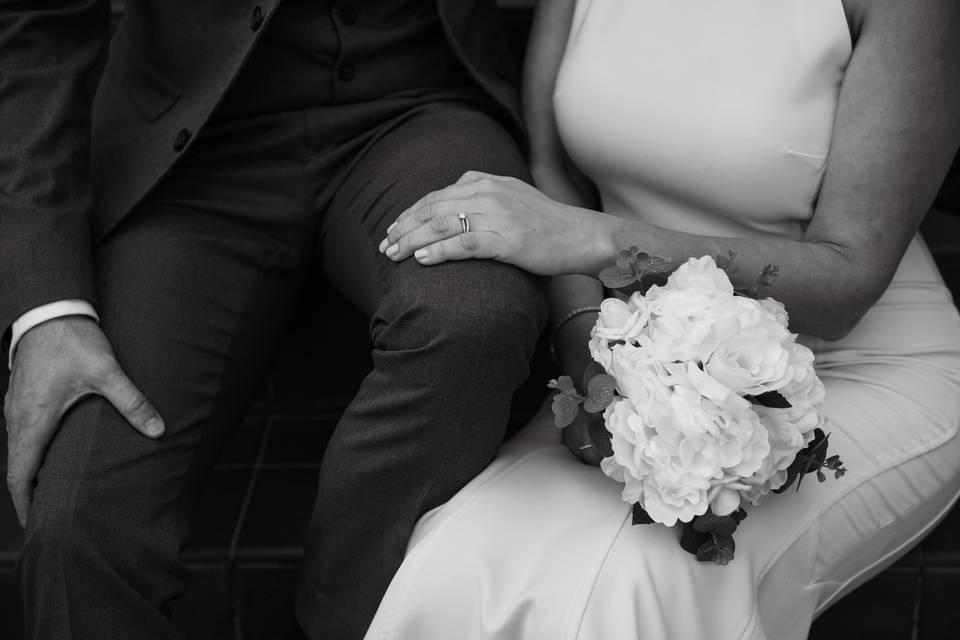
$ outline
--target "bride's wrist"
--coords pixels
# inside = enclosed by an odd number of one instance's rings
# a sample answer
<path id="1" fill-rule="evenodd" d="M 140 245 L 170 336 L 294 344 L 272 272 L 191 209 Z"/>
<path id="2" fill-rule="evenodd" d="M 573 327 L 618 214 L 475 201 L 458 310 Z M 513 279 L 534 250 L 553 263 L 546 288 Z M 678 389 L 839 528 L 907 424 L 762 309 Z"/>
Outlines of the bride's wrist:
<path id="1" fill-rule="evenodd" d="M 555 362 L 564 374 L 570 376 L 578 390 L 582 385 L 583 373 L 592 361 L 588 346 L 591 330 L 595 324 L 598 312 L 598 307 L 584 307 L 582 311 L 573 316 L 565 323 L 556 325 L 553 331 L 550 347 Z"/>
<path id="2" fill-rule="evenodd" d="M 626 221 L 616 216 L 600 212 L 591 212 L 593 215 L 588 216 L 582 234 L 578 238 L 579 251 L 582 258 L 576 272 L 596 278 L 602 270 L 615 262 L 621 249 L 626 248 L 621 246 L 624 238 L 630 235 L 626 226 Z"/>

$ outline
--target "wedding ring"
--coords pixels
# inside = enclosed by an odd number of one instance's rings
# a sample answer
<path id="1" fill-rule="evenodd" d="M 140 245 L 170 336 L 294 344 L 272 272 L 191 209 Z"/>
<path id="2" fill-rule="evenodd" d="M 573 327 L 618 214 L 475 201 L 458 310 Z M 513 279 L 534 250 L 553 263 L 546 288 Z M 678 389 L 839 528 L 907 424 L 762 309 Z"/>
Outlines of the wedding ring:
<path id="1" fill-rule="evenodd" d="M 461 212 L 457 215 L 461 225 L 461 233 L 468 233 L 470 230 L 470 224 L 469 219 L 465 212 Z"/>

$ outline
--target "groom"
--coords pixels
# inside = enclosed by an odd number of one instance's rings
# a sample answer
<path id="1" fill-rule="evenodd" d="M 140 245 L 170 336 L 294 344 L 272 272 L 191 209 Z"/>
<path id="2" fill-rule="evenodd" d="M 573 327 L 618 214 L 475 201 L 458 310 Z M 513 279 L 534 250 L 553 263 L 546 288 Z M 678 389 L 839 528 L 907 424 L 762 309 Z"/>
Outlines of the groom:
<path id="1" fill-rule="evenodd" d="M 380 256 L 376 246 L 397 214 L 425 193 L 450 184 L 468 169 L 526 177 L 515 137 L 520 129 L 512 66 L 491 0 L 189 0 L 131 0 L 106 55 L 110 3 L 97 0 L 5 3 L 0 10 L 0 325 L 10 349 L 11 379 L 5 410 L 10 446 L 8 485 L 26 533 L 19 568 L 29 638 L 152 639 L 179 638 L 166 606 L 186 589 L 187 573 L 178 555 L 189 535 L 191 505 L 225 438 L 256 395 L 298 298 L 308 293 L 319 270 L 370 316 L 374 367 L 343 416 L 326 451 L 306 547 L 306 568 L 297 603 L 298 618 L 310 638 L 361 638 L 402 555 L 417 516 L 446 500 L 491 460 L 503 435 L 513 390 L 522 382 L 545 312 L 541 283 L 518 269 L 483 260 L 423 269 L 412 260 L 396 265 Z"/>

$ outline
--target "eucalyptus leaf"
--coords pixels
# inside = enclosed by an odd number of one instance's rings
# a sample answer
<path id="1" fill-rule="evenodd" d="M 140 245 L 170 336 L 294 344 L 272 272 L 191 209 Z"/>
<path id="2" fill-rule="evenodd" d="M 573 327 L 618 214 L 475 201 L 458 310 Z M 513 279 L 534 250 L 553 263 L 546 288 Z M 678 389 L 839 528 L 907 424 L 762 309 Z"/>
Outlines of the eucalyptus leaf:
<path id="1" fill-rule="evenodd" d="M 550 388 L 555 389 L 563 393 L 576 395 L 576 390 L 571 377 L 563 375 L 565 376 L 560 376 L 556 379 L 549 382 L 547 386 Z"/>
<path id="2" fill-rule="evenodd" d="M 691 523 L 683 523 L 682 528 L 680 542 L 681 547 L 690 554 L 697 555 L 698 551 L 703 545 L 711 540 L 710 534 L 696 531 Z"/>
<path id="3" fill-rule="evenodd" d="M 553 396 L 552 405 L 552 410 L 554 414 L 554 420 L 555 426 L 562 429 L 573 423 L 579 412 L 579 405 L 576 399 L 571 395 L 564 393 L 558 393 Z"/>
<path id="4" fill-rule="evenodd" d="M 616 261 L 616 266 L 625 272 L 632 272 L 632 266 L 635 260 L 635 254 L 631 251 L 627 250 L 619 251 Z"/>
<path id="5" fill-rule="evenodd" d="M 626 270 L 622 269 L 618 266 L 612 266 L 604 269 L 599 273 L 599 278 L 605 287 L 609 289 L 617 289 L 625 287 L 637 281 L 637 275 L 631 270 Z"/>
<path id="6" fill-rule="evenodd" d="M 703 533 L 715 533 L 719 535 L 730 536 L 735 532 L 740 522 L 733 515 L 721 516 L 715 515 L 709 510 L 702 515 L 692 519 L 691 524 L 696 531 Z"/>
<path id="7" fill-rule="evenodd" d="M 598 413 L 605 410 L 615 399 L 616 385 L 616 379 L 608 374 L 604 373 L 595 376 L 588 382 L 587 389 L 586 398 L 583 405 L 585 411 L 589 413 Z"/>
<path id="8" fill-rule="evenodd" d="M 699 561 L 709 561 L 715 564 L 723 566 L 727 564 L 733 559 L 735 551 L 735 544 L 732 536 L 727 536 L 712 534 L 710 540 L 701 545 L 696 554 Z"/>

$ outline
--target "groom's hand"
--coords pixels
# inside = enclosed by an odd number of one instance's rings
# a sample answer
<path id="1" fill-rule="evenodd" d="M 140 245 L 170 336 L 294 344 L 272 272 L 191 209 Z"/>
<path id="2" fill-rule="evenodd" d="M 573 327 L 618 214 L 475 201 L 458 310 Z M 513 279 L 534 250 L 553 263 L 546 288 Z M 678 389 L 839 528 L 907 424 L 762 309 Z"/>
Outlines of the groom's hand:
<path id="1" fill-rule="evenodd" d="M 52 320 L 37 326 L 26 333 L 18 344 L 4 406 L 4 413 L 8 435 L 8 452 L 7 483 L 21 526 L 25 525 L 31 502 L 36 475 L 48 447 L 60 425 L 62 417 L 71 406 L 85 396 L 95 394 L 106 398 L 135 429 L 151 439 L 161 436 L 164 431 L 164 423 L 145 395 L 138 390 L 119 366 L 108 341 L 96 322 L 86 317 L 71 316 Z"/>

